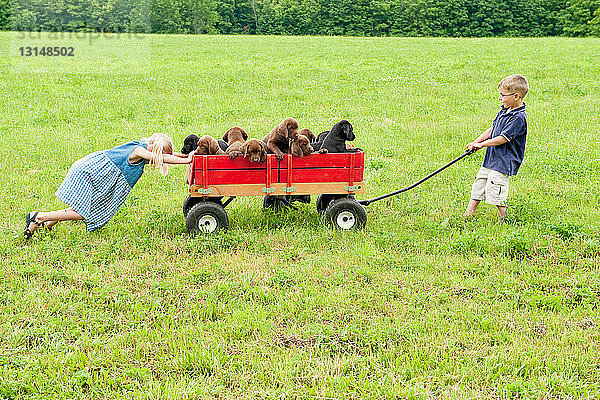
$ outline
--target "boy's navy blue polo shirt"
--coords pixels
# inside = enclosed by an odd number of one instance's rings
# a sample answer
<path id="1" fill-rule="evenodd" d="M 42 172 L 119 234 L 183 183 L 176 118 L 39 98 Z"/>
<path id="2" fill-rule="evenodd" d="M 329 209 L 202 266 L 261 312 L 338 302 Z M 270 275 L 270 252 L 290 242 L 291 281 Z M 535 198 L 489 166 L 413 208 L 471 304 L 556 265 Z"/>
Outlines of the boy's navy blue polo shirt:
<path id="1" fill-rule="evenodd" d="M 503 107 L 496 117 L 493 122 L 493 127 L 490 138 L 501 136 L 505 137 L 508 141 L 501 145 L 487 147 L 483 163 L 483 167 L 508 175 L 516 175 L 523 160 L 525 149 L 527 128 L 525 105 L 513 110 Z"/>

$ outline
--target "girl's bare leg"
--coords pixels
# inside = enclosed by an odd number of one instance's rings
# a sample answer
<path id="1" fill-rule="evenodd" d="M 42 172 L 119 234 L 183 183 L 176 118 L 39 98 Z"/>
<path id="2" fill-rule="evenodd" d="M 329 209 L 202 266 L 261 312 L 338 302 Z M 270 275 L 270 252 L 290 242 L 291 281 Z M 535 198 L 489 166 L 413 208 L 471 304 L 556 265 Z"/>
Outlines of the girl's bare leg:
<path id="1" fill-rule="evenodd" d="M 39 212 L 34 220 L 38 224 L 46 223 L 45 224 L 46 227 L 51 228 L 57 223 L 61 221 L 78 220 L 82 220 L 84 219 L 81 215 L 71 208 L 68 208 L 63 210 L 47 212 Z M 39 226 L 32 222 L 28 227 L 31 232 L 34 232 Z"/>

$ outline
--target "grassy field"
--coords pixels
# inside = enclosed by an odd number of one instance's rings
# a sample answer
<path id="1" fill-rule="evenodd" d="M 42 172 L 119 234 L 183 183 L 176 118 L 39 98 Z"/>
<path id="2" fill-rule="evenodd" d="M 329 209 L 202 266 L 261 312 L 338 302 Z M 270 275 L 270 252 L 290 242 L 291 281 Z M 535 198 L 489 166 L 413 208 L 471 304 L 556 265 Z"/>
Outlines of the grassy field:
<path id="1" fill-rule="evenodd" d="M 31 39 L 0 33 L 0 89 L 0 214 L 0 398 L 103 398 L 401 399 L 468 398 L 597 399 L 600 392 L 600 249 L 599 39 L 473 39 L 165 36 Z M 174 168 L 166 178 L 147 170 L 116 217 L 102 230 L 89 234 L 82 223 L 65 223 L 27 243 L 21 238 L 26 211 L 64 208 L 53 195 L 72 163 L 82 156 L 160 131 L 172 135 L 179 147 L 188 133 L 219 135 L 237 124 L 259 139 L 284 117 L 294 116 L 302 125 L 320 133 L 342 118 L 351 121 L 366 156 L 367 199 L 406 186 L 462 153 L 465 145 L 488 127 L 498 110 L 497 81 L 514 72 L 529 77 L 527 156 L 520 173 L 511 182 L 509 224 L 498 225 L 495 207 L 483 205 L 472 221 L 461 218 L 483 153 L 477 153 L 410 192 L 369 206 L 367 228 L 360 232 L 333 232 L 320 218 L 313 203 L 279 215 L 262 212 L 260 198 L 237 198 L 228 208 L 231 229 L 225 235 L 191 237 L 186 234 L 181 208 L 186 192 L 183 167 Z M 20 57 L 18 47 L 26 45 L 73 45 L 75 57 Z"/>

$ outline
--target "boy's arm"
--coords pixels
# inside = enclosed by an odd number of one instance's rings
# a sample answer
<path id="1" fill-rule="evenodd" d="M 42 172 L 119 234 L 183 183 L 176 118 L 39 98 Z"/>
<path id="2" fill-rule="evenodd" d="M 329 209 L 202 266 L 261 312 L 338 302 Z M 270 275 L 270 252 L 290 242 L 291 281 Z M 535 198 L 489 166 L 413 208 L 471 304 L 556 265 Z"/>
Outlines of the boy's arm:
<path id="1" fill-rule="evenodd" d="M 475 143 L 480 143 L 488 139 L 491 135 L 493 127 L 490 127 L 480 135 L 475 141 Z"/>
<path id="2" fill-rule="evenodd" d="M 506 143 L 508 141 L 505 137 L 501 136 L 497 136 L 497 137 L 480 142 L 470 143 L 471 149 L 475 149 L 475 151 L 483 147 L 487 147 L 496 146 Z"/>
<path id="3" fill-rule="evenodd" d="M 491 135 L 493 127 L 490 127 L 485 131 L 474 141 L 468 144 L 467 145 L 467 149 L 470 150 L 475 150 L 475 151 L 484 146 L 482 146 L 478 145 L 488 140 Z"/>

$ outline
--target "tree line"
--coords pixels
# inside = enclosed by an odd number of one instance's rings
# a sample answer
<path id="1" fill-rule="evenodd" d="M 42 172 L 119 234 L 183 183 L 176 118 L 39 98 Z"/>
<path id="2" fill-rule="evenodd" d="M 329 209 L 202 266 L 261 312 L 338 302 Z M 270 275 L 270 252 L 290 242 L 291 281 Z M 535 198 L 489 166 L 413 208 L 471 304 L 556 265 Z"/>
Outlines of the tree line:
<path id="1" fill-rule="evenodd" d="M 0 0 L 0 30 L 134 33 L 213 34 L 342 35 L 357 36 L 438 36 L 461 37 L 522 36 L 600 36 L 600 0 Z"/>

